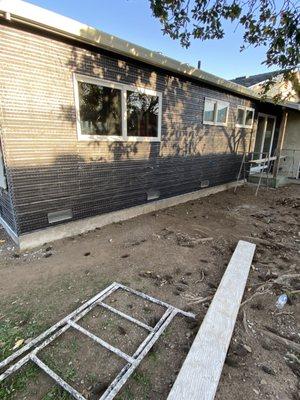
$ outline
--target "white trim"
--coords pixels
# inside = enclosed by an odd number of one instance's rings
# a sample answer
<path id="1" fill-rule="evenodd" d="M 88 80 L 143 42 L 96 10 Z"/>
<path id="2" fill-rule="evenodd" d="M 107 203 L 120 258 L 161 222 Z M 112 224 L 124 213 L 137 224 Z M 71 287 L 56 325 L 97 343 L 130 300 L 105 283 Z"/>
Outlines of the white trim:
<path id="1" fill-rule="evenodd" d="M 271 141 L 270 140 L 269 154 L 271 154 L 272 147 L 274 139 L 274 135 L 276 126 L 276 120 L 277 120 L 276 116 L 268 114 L 263 113 L 259 113 L 258 116 L 258 120 L 259 118 L 259 117 L 263 117 L 265 119 L 264 122 L 264 130 L 261 144 L 260 151 L 260 157 L 264 157 L 263 152 L 264 143 L 265 139 L 266 130 L 267 126 L 268 118 L 270 118 L 274 119 L 274 125 L 273 125 Z M 257 137 L 257 131 L 256 129 L 256 133 L 255 140 Z M 257 124 L 257 128 L 258 130 L 258 126 Z"/>
<path id="2" fill-rule="evenodd" d="M 180 195 L 147 203 L 122 210 L 112 212 L 65 223 L 43 229 L 20 235 L 19 239 L 19 246 L 20 250 L 24 250 L 36 247 L 52 241 L 74 236 L 86 232 L 91 231 L 97 228 L 114 223 L 122 221 L 125 221 L 138 216 L 163 209 L 211 195 L 237 186 L 242 186 L 245 182 L 242 180 L 236 183 L 236 181 Z"/>
<path id="3" fill-rule="evenodd" d="M 254 121 L 255 109 L 250 107 L 242 106 L 237 106 L 237 112 L 236 119 L 237 121 L 238 114 L 238 110 L 240 109 L 244 110 L 243 123 L 244 124 L 240 124 L 236 123 L 235 126 L 241 128 L 246 128 L 251 129 L 253 126 Z M 252 111 L 252 118 L 251 125 L 247 125 L 245 124 L 246 120 L 246 117 L 247 111 Z"/>
<path id="4" fill-rule="evenodd" d="M 143 142 L 161 142 L 162 108 L 162 93 L 154 90 L 138 86 L 125 84 L 111 81 L 86 75 L 74 73 L 73 76 L 74 94 L 74 98 L 76 114 L 76 122 L 78 141 L 114 141 Z M 116 136 L 111 135 L 107 136 L 103 135 L 85 135 L 81 133 L 80 114 L 80 106 L 79 97 L 78 82 L 84 82 L 116 89 L 121 90 L 121 122 L 122 130 L 120 136 L 114 135 Z M 157 124 L 158 122 L 157 131 L 157 137 L 150 137 L 128 136 L 127 133 L 127 91 L 131 91 L 158 97 L 158 113 Z"/>
<path id="5" fill-rule="evenodd" d="M 228 120 L 229 111 L 230 103 L 227 101 L 216 99 L 208 97 L 205 97 L 204 100 L 203 120 L 203 124 L 206 125 L 223 126 L 227 126 Z M 205 107 L 206 101 L 211 101 L 215 103 L 216 105 L 214 108 L 214 121 L 205 121 L 204 117 L 205 113 Z M 226 120 L 224 123 L 220 122 L 217 122 L 217 116 L 218 112 L 219 104 L 227 105 Z"/>

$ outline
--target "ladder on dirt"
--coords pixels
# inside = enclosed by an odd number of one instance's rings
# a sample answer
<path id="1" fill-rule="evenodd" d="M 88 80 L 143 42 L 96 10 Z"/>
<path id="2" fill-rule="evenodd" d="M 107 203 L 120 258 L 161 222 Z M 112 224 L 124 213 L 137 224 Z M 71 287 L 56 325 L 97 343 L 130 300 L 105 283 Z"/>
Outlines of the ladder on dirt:
<path id="1" fill-rule="evenodd" d="M 0 362 L 0 371 L 3 370 L 0 374 L 0 383 L 27 364 L 31 362 L 35 364 L 49 376 L 55 383 L 66 391 L 76 400 L 87 400 L 87 398 L 80 393 L 47 365 L 39 358 L 38 353 L 53 342 L 71 328 L 76 330 L 94 341 L 101 346 L 123 359 L 127 362 L 105 391 L 99 398 L 99 400 L 113 400 L 117 394 L 133 373 L 159 338 L 177 315 L 195 319 L 195 314 L 177 308 L 165 302 L 133 289 L 122 284 L 114 282 L 113 283 L 77 309 L 11 355 L 4 360 Z M 96 307 L 102 307 L 133 323 L 145 329 L 149 334 L 139 346 L 133 355 L 129 355 L 118 349 L 86 329 L 80 324 L 80 320 Z M 164 311 L 158 322 L 153 326 L 149 326 L 144 322 L 139 320 L 104 302 L 107 298 L 115 292 L 121 290 L 142 298 L 146 301 L 156 304 L 162 307 Z"/>
<path id="2" fill-rule="evenodd" d="M 264 174 L 266 174 L 266 186 L 268 190 L 269 184 L 269 179 L 272 165 L 272 161 L 276 161 L 276 156 L 271 157 L 270 152 L 266 153 L 244 152 L 238 174 L 235 188 L 234 189 L 235 193 L 242 175 L 243 177 L 243 181 L 246 182 L 247 178 L 251 173 L 255 172 L 259 172 L 259 178 L 257 183 L 257 187 L 255 192 L 255 196 L 257 196 L 259 189 L 261 185 Z M 256 159 L 253 157 L 257 156 L 261 157 Z"/>

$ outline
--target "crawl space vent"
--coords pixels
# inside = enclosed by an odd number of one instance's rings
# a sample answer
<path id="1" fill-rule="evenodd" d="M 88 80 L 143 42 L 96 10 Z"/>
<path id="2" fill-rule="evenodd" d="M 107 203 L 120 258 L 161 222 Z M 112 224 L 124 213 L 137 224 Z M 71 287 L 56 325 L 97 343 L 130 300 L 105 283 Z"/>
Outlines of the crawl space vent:
<path id="1" fill-rule="evenodd" d="M 209 180 L 204 180 L 200 182 L 200 186 L 201 188 L 205 188 L 209 186 Z"/>
<path id="2" fill-rule="evenodd" d="M 51 224 L 62 221 L 71 219 L 73 218 L 73 214 L 71 209 L 66 209 L 68 210 L 62 210 L 54 212 L 48 213 L 47 215 L 49 224 Z"/>
<path id="3" fill-rule="evenodd" d="M 147 194 L 147 200 L 149 201 L 157 199 L 160 197 L 160 191 L 156 189 L 150 189 L 146 192 Z"/>

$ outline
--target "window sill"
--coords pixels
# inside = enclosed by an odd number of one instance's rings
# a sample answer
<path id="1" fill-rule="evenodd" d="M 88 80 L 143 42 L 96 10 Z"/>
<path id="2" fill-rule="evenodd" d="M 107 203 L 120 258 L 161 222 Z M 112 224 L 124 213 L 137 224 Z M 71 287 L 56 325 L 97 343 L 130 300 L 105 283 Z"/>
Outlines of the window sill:
<path id="1" fill-rule="evenodd" d="M 250 129 L 254 126 L 253 125 L 249 126 L 250 125 L 242 125 L 236 124 L 235 127 L 240 128 Z"/>
<path id="2" fill-rule="evenodd" d="M 81 135 L 78 137 L 78 141 L 82 141 L 107 142 L 120 142 L 124 143 L 133 142 L 161 142 L 161 138 L 151 137 L 127 137 L 127 138 L 115 136 L 102 136 L 92 135 L 94 136 L 88 135 Z"/>
<path id="3" fill-rule="evenodd" d="M 222 123 L 214 122 L 206 121 L 208 122 L 203 122 L 203 125 L 207 125 L 218 126 L 227 126 L 227 123 Z"/>

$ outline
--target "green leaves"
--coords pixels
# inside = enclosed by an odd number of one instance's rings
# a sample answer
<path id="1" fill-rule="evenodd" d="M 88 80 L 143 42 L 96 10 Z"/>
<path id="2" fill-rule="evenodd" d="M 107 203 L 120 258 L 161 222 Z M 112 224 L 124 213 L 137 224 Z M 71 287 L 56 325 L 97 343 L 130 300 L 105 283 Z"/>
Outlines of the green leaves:
<path id="1" fill-rule="evenodd" d="M 242 52 L 248 45 L 255 46 L 267 46 L 266 57 L 263 63 L 268 67 L 276 66 L 289 72 L 299 65 L 300 31 L 299 27 L 300 13 L 300 7 L 295 3 L 283 0 L 275 2 L 271 0 L 251 0 L 247 2 L 240 0 L 154 0 L 149 0 L 153 15 L 160 20 L 163 26 L 163 32 L 172 38 L 180 41 L 183 47 L 189 47 L 191 38 L 203 40 L 223 38 L 225 33 L 223 27 L 225 20 L 235 21 L 244 28 L 243 43 L 241 47 Z"/>

